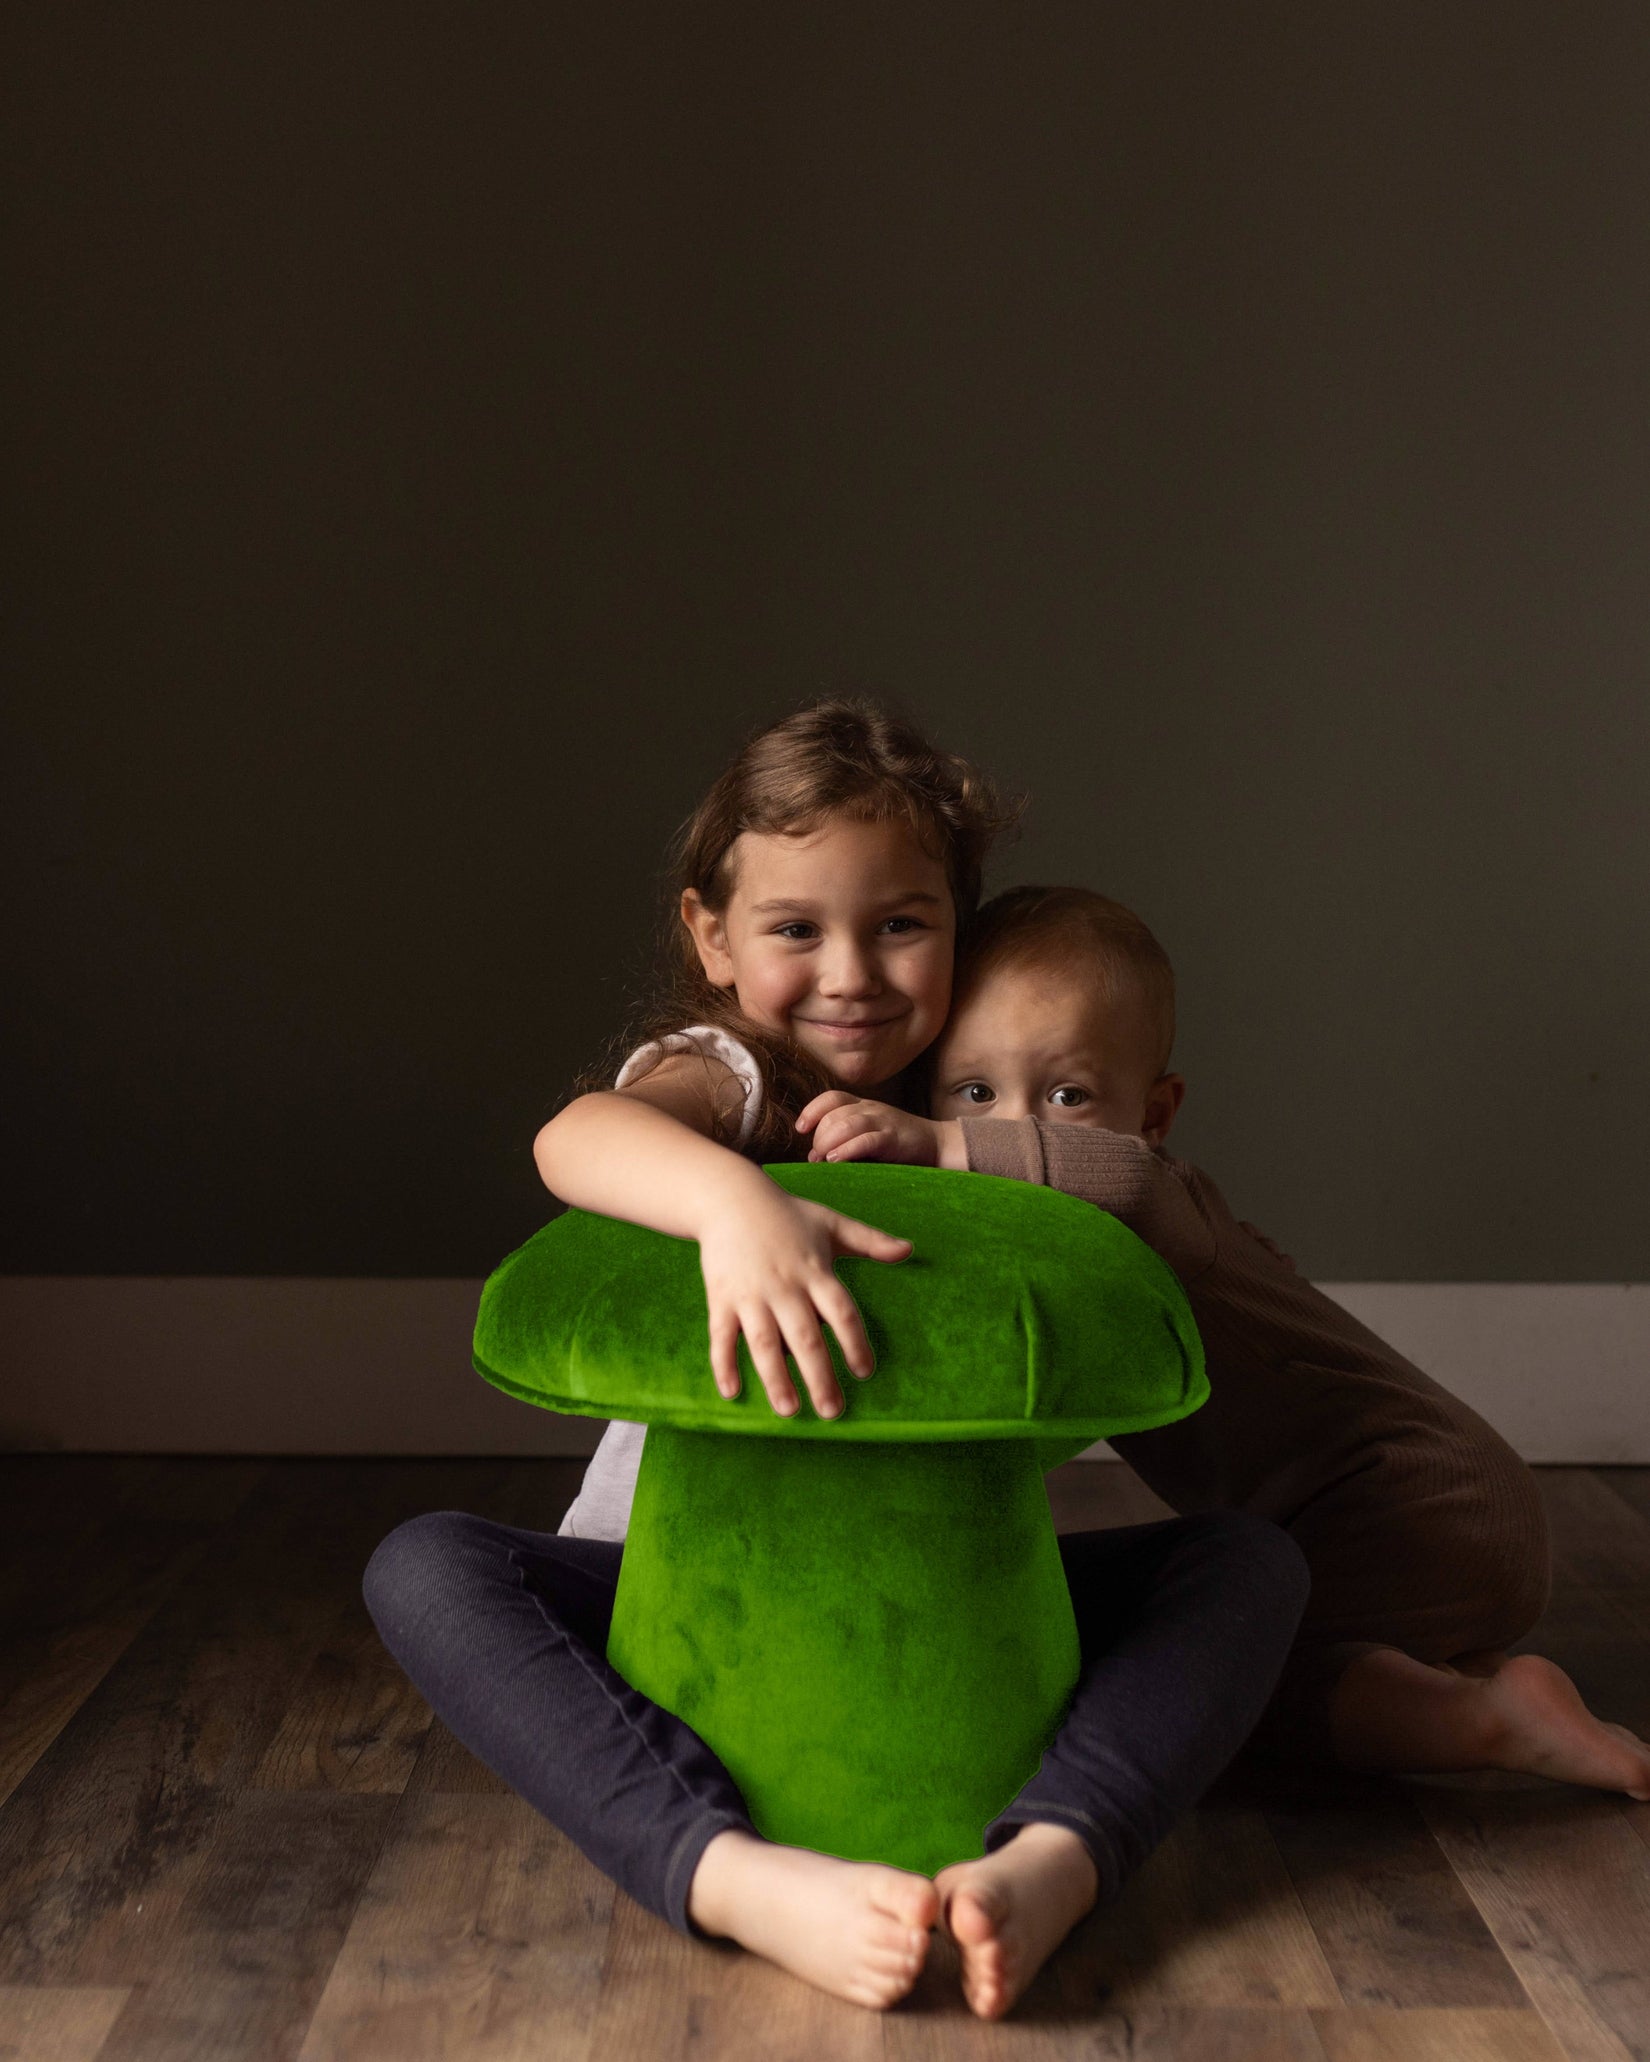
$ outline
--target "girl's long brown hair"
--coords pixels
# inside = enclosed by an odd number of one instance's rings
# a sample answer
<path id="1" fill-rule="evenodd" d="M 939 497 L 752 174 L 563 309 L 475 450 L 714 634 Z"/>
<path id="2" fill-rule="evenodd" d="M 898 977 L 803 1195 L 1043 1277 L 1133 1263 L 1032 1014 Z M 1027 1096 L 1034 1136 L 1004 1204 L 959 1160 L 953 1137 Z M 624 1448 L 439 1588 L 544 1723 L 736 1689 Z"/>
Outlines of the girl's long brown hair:
<path id="1" fill-rule="evenodd" d="M 671 849 L 671 894 L 663 916 L 657 980 L 644 1007 L 611 1042 L 602 1063 L 579 1078 L 574 1093 L 610 1087 L 622 1060 L 639 1046 L 696 1023 L 723 1027 L 751 1051 L 761 1072 L 765 1096 L 746 1154 L 761 1161 L 795 1158 L 803 1149 L 793 1130 L 794 1116 L 808 1100 L 833 1084 L 818 1062 L 793 1041 L 753 1022 L 740 1011 L 733 993 L 709 982 L 679 911 L 681 893 L 692 887 L 713 914 L 725 911 L 734 885 L 728 855 L 743 832 L 806 834 L 833 816 L 872 821 L 905 820 L 923 847 L 945 868 L 960 930 L 979 905 L 984 857 L 995 839 L 1019 820 L 1023 800 L 1003 800 L 989 778 L 960 756 L 936 749 L 910 723 L 860 698 L 819 701 L 753 735 L 679 831 Z M 740 1115 L 738 1106 L 718 1114 L 730 1143 Z"/>

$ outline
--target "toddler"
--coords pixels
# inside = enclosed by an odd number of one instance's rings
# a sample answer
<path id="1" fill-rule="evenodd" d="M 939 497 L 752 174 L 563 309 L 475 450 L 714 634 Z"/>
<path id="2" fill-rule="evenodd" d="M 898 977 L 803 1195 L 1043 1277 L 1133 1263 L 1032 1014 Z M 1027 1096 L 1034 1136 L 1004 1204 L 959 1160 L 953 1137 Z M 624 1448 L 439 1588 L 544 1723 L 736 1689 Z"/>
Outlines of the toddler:
<path id="1" fill-rule="evenodd" d="M 1174 1028 L 1173 974 L 1147 926 L 1116 902 L 1083 889 L 1020 887 L 984 905 L 959 954 L 954 1010 L 933 1055 L 928 1119 L 838 1091 L 812 1100 L 797 1121 L 816 1159 L 880 1158 L 974 1170 L 1050 1185 L 1113 1213 L 1153 1246 L 1180 1276 L 1206 1345 L 1211 1398 L 1181 1423 L 1113 1439 L 1114 1450 L 1178 1513 L 1244 1510 L 1280 1523 L 1305 1552 L 1313 1585 L 1296 1644 L 1255 1740 L 1259 1746 L 1371 1771 L 1519 1770 L 1650 1799 L 1650 1748 L 1623 1727 L 1599 1721 L 1555 1663 L 1504 1651 L 1540 1617 L 1550 1586 L 1544 1517 L 1532 1472 L 1484 1420 L 1299 1276 L 1287 1256 L 1233 1214 L 1207 1175 L 1162 1150 L 1186 1086 L 1168 1067 Z"/>

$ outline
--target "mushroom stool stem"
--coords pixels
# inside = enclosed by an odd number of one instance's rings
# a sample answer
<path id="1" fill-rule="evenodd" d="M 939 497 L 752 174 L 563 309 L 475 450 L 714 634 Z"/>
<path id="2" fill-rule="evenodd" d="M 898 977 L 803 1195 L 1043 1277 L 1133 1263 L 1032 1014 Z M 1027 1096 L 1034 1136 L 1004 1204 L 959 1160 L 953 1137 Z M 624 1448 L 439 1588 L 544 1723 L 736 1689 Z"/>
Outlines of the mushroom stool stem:
<path id="1" fill-rule="evenodd" d="M 607 1657 L 626 1679 L 693 1727 L 731 1771 L 762 1834 L 775 1841 L 928 1873 L 983 1851 L 983 1829 L 1029 1779 L 1058 1726 L 1079 1671 L 1078 1638 L 1034 1439 L 888 1444 L 847 1439 L 744 1439 L 654 1424 L 647 1434 L 612 1621 Z"/>

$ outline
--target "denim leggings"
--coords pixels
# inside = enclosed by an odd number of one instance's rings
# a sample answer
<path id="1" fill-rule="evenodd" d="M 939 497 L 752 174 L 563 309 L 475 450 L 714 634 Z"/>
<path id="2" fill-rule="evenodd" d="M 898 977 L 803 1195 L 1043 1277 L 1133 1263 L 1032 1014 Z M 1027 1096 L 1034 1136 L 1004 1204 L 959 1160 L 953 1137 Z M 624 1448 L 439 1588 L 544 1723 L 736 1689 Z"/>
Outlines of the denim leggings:
<path id="1" fill-rule="evenodd" d="M 364 1598 L 386 1647 L 453 1733 L 641 1904 L 679 1930 L 702 1937 L 688 1915 L 689 1888 L 704 1848 L 723 1829 L 755 1830 L 734 1780 L 696 1732 L 628 1684 L 604 1658 L 623 1545 L 527 1531 L 458 1512 L 437 1512 L 403 1523 L 380 1544 L 365 1573 Z M 1104 1904 L 1236 1753 L 1267 1705 L 1306 1603 L 1309 1584 L 1304 1557 L 1282 1529 L 1244 1513 L 1219 1513 L 1062 1537 L 1059 1542 L 1080 1636 L 1080 1678 L 1058 1733 L 1026 1785 L 984 1831 L 988 1853 L 1029 1821 L 1058 1823 L 1076 1832 L 1094 1859 Z"/>

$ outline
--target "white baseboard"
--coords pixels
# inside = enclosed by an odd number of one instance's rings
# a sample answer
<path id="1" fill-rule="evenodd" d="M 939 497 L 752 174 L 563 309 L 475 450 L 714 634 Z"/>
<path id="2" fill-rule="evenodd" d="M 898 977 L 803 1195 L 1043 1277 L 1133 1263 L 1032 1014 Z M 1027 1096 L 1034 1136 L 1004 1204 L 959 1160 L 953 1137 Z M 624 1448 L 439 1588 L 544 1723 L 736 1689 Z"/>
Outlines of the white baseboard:
<path id="1" fill-rule="evenodd" d="M 11 1277 L 0 1278 L 0 1449 L 172 1453 L 361 1455 L 579 1455 L 591 1451 L 600 1425 L 536 1410 L 503 1396 L 471 1371 L 469 1347 L 480 1283 L 469 1279 Z M 1650 1284 L 1322 1284 L 1326 1292 L 1475 1408 L 1530 1462 L 1650 1464 Z"/>

